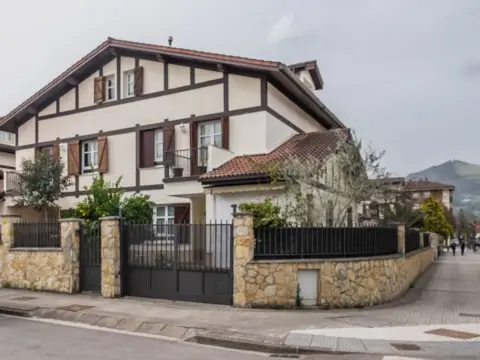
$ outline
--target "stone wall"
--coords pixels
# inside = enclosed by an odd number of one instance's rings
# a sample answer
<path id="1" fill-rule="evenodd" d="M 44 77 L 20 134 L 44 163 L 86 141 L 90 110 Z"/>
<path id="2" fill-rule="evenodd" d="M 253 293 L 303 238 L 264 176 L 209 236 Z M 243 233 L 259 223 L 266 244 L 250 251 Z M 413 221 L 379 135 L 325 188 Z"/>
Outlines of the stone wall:
<path id="1" fill-rule="evenodd" d="M 317 279 L 317 306 L 324 308 L 350 308 L 368 306 L 387 302 L 402 296 L 408 289 L 410 285 L 432 262 L 434 258 L 434 249 L 430 248 L 418 250 L 406 255 L 399 254 L 387 257 L 348 259 L 293 261 L 287 260 L 253 261 L 253 218 L 248 214 L 237 214 L 234 219 L 234 230 L 235 234 L 234 243 L 235 248 L 234 269 L 234 305 L 242 307 L 249 306 L 272 306 L 295 307 L 297 299 L 298 271 L 303 269 L 318 270 Z M 403 226 L 399 231 L 399 235 L 404 234 Z M 303 290 L 300 289 L 300 298 Z"/>
<path id="2" fill-rule="evenodd" d="M 13 238 L 13 223 L 21 219 L 16 216 L 2 216 L 2 241 L 0 245 L 0 282 L 3 287 L 25 288 L 23 289 L 53 291 L 67 293 L 74 293 L 79 291 L 79 240 L 78 231 L 81 221 L 67 219 L 61 222 L 61 248 L 10 248 Z"/>

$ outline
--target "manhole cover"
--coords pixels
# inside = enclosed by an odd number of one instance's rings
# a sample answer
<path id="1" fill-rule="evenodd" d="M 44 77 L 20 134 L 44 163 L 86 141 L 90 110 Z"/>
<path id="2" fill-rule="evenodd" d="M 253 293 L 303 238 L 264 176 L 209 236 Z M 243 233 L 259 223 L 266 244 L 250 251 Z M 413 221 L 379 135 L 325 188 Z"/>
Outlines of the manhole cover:
<path id="1" fill-rule="evenodd" d="M 417 344 L 405 343 L 391 343 L 391 345 L 395 348 L 400 351 L 417 351 L 421 350 L 420 346 L 416 345 Z"/>
<path id="2" fill-rule="evenodd" d="M 87 306 L 83 305 L 73 304 L 73 305 L 61 307 L 58 307 L 57 309 L 66 311 L 77 312 L 93 308 L 95 306 Z"/>
<path id="3" fill-rule="evenodd" d="M 37 297 L 21 296 L 23 297 L 19 297 L 11 299 L 11 300 L 20 301 L 27 301 L 39 299 Z"/>
<path id="4" fill-rule="evenodd" d="M 466 317 L 476 317 L 480 318 L 480 314 L 464 313 L 459 313 L 459 316 Z"/>
<path id="5" fill-rule="evenodd" d="M 478 334 L 467 332 L 452 330 L 440 328 L 439 329 L 435 329 L 430 331 L 424 332 L 427 334 L 431 334 L 441 336 L 458 339 L 466 340 L 475 338 L 480 337 L 480 334 Z"/>

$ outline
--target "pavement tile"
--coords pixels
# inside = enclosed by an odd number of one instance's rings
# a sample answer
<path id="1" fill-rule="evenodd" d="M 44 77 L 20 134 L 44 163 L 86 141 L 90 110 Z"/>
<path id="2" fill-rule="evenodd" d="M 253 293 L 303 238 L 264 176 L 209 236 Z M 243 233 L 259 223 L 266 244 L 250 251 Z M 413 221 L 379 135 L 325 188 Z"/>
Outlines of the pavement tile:
<path id="1" fill-rule="evenodd" d="M 111 317 L 102 317 L 96 324 L 97 326 L 115 329 L 118 324 L 122 319 Z"/>
<path id="2" fill-rule="evenodd" d="M 359 352 L 366 352 L 366 349 L 361 339 L 345 338 L 338 338 L 335 350 L 338 351 Z"/>
<path id="3" fill-rule="evenodd" d="M 363 344 L 368 352 L 371 353 L 394 354 L 399 352 L 399 351 L 391 345 L 391 343 L 385 340 L 381 340 L 364 339 Z"/>
<path id="4" fill-rule="evenodd" d="M 334 337 L 330 337 L 321 335 L 313 335 L 310 346 L 313 347 L 320 348 L 324 348 L 335 349 L 337 346 L 337 342 L 338 338 Z"/>
<path id="5" fill-rule="evenodd" d="M 294 346 L 310 346 L 311 342 L 312 342 L 313 336 L 309 334 L 295 333 L 290 333 L 286 338 L 284 342 L 285 345 Z"/>
<path id="6" fill-rule="evenodd" d="M 95 325 L 101 318 L 101 316 L 96 315 L 92 314 L 84 313 L 86 314 L 82 314 L 77 320 L 77 322 L 86 324 L 91 325 Z"/>
<path id="7" fill-rule="evenodd" d="M 187 331 L 187 328 L 170 325 L 167 325 L 162 328 L 158 333 L 159 335 L 176 338 L 180 339 L 184 336 Z"/>
<path id="8" fill-rule="evenodd" d="M 134 332 L 135 331 L 141 326 L 142 322 L 143 321 L 139 321 L 132 318 L 128 318 L 122 320 L 117 324 L 116 329 L 119 330 Z"/>
<path id="9" fill-rule="evenodd" d="M 54 313 L 54 318 L 59 320 L 66 321 L 70 321 L 75 322 L 81 315 L 80 313 L 67 311 L 61 310 L 56 310 Z"/>

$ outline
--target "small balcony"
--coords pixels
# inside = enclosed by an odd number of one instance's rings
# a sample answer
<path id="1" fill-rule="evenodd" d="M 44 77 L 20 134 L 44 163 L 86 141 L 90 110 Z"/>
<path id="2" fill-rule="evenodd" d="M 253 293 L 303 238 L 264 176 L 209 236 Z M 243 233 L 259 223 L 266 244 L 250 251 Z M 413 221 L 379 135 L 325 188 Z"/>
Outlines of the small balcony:
<path id="1" fill-rule="evenodd" d="M 208 165 L 208 147 L 200 147 L 202 148 L 184 149 L 166 153 L 164 161 L 168 169 L 166 174 L 167 176 L 165 180 L 169 181 L 186 180 L 193 180 L 207 171 Z"/>

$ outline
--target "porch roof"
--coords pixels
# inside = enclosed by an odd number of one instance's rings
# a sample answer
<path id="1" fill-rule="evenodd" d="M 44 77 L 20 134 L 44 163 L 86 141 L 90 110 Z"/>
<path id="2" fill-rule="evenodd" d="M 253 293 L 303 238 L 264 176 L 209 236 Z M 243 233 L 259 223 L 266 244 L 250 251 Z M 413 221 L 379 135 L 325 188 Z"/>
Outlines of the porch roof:
<path id="1" fill-rule="evenodd" d="M 345 128 L 331 130 L 324 132 L 313 132 L 295 135 L 267 154 L 262 154 L 238 156 L 232 159 L 214 170 L 200 176 L 199 181 L 205 184 L 207 183 L 218 182 L 238 178 L 266 177 L 269 173 L 269 169 L 276 164 L 292 156 L 302 159 L 306 159 L 310 156 L 314 156 L 321 161 L 326 161 L 330 155 L 334 153 L 350 136 L 350 129 Z"/>

